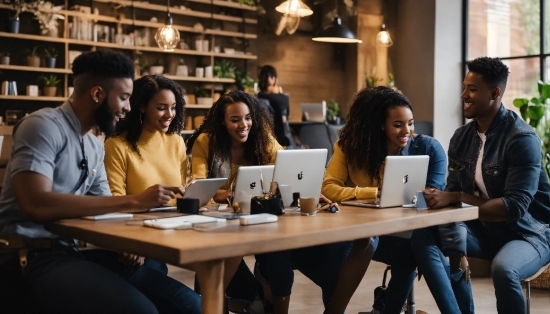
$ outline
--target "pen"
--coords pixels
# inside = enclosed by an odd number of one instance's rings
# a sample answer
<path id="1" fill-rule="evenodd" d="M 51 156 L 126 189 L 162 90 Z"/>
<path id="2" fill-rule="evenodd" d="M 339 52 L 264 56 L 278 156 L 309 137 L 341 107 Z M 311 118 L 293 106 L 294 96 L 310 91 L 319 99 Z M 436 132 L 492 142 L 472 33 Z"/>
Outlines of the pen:
<path id="1" fill-rule="evenodd" d="M 263 175 L 261 171 L 260 174 L 260 181 L 262 193 L 264 193 L 263 177 Z"/>

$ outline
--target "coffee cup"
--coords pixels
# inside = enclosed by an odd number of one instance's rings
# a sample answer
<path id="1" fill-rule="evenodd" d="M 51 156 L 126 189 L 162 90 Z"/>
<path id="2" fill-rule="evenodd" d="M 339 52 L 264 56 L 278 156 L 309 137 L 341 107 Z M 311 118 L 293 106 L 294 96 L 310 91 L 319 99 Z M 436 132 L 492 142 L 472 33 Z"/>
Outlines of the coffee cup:
<path id="1" fill-rule="evenodd" d="M 306 197 L 302 197 L 299 199 L 301 214 L 303 216 L 315 216 L 317 212 L 317 206 L 319 202 L 319 198 Z"/>
<path id="2" fill-rule="evenodd" d="M 197 214 L 199 213 L 200 201 L 198 198 L 179 198 L 181 199 L 177 199 L 177 212 L 181 213 L 192 214 Z"/>
<path id="3" fill-rule="evenodd" d="M 292 190 L 290 185 L 286 184 L 279 184 L 279 190 L 281 194 L 281 197 L 283 201 L 283 205 L 288 208 L 291 204 L 293 199 L 292 196 Z"/>

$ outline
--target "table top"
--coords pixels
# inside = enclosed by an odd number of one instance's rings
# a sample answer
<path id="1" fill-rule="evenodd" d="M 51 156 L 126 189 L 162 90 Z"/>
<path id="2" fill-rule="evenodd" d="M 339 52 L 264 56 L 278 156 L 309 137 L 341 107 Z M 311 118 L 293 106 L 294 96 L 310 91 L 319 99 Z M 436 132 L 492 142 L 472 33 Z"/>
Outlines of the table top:
<path id="1" fill-rule="evenodd" d="M 478 207 L 459 208 L 453 207 L 437 210 L 419 210 L 402 207 L 378 209 L 347 206 L 341 206 L 341 211 L 337 213 L 323 212 L 311 217 L 301 216 L 299 212 L 291 212 L 279 217 L 279 221 L 275 223 L 241 226 L 238 220 L 228 220 L 224 227 L 204 232 L 192 230 L 162 230 L 136 225 L 126 225 L 127 220 L 114 220 L 94 221 L 78 219 L 64 220 L 50 224 L 50 230 L 57 234 L 73 237 L 105 248 L 143 255 L 175 265 L 180 265 L 197 262 L 298 248 L 401 232 L 451 222 L 478 219 Z M 166 213 L 134 215 L 134 220 L 156 217 L 175 215 Z"/>

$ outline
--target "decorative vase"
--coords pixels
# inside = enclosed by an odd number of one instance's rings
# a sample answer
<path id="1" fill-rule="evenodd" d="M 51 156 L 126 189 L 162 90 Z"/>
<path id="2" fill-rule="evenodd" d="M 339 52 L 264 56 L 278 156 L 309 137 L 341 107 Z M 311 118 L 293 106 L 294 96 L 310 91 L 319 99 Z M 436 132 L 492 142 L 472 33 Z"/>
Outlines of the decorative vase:
<path id="1" fill-rule="evenodd" d="M 8 32 L 13 33 L 19 33 L 19 29 L 20 23 L 19 18 L 10 18 L 8 21 Z"/>
<path id="2" fill-rule="evenodd" d="M 26 61 L 27 59 L 27 66 L 34 67 L 40 67 L 40 58 L 37 56 L 27 56 Z"/>
<path id="3" fill-rule="evenodd" d="M 198 105 L 203 105 L 212 106 L 213 104 L 213 99 L 210 97 L 197 97 L 197 101 Z"/>
<path id="4" fill-rule="evenodd" d="M 8 56 L 2 56 L 4 57 L 0 57 L 0 64 L 5 65 L 9 65 L 10 63 L 10 57 Z"/>
<path id="5" fill-rule="evenodd" d="M 55 86 L 46 86 L 43 88 L 43 92 L 44 96 L 48 97 L 52 97 L 56 96 L 57 87 Z"/>
<path id="6" fill-rule="evenodd" d="M 149 74 L 154 75 L 162 75 L 164 71 L 164 67 L 162 66 L 150 66 L 149 69 Z"/>
<path id="7" fill-rule="evenodd" d="M 56 58 L 48 57 L 46 57 L 45 60 L 46 67 L 51 68 L 55 68 L 56 62 Z"/>

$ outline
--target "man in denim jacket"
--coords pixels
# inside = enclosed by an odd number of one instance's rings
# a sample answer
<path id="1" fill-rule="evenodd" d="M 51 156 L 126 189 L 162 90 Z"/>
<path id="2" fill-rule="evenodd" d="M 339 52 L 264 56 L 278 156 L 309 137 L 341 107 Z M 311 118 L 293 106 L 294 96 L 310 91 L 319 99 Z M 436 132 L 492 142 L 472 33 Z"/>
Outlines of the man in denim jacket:
<path id="1" fill-rule="evenodd" d="M 467 252 L 469 256 L 492 260 L 491 268 L 497 301 L 498 313 L 525 313 L 526 307 L 520 282 L 533 274 L 550 260 L 550 187 L 542 162 L 541 142 L 532 128 L 512 111 L 506 109 L 500 101 L 505 89 L 508 75 L 508 68 L 497 58 L 482 57 L 468 63 L 468 72 L 463 83 L 464 89 L 461 95 L 465 117 L 473 120 L 457 130 L 451 140 L 448 153 L 449 165 L 446 192 L 431 188 L 424 192 L 428 205 L 432 208 L 440 208 L 455 203 L 465 202 L 479 207 L 479 219 L 461 224 L 467 231 Z M 440 242 L 426 229 L 413 235 L 412 244 L 416 256 L 427 257 L 417 261 L 420 270 L 424 272 L 431 291 L 442 313 L 456 313 L 465 312 L 464 302 L 469 301 L 454 297 L 448 277 L 431 278 L 426 270 L 432 269 L 431 274 L 444 271 L 446 262 L 439 258 Z"/>

